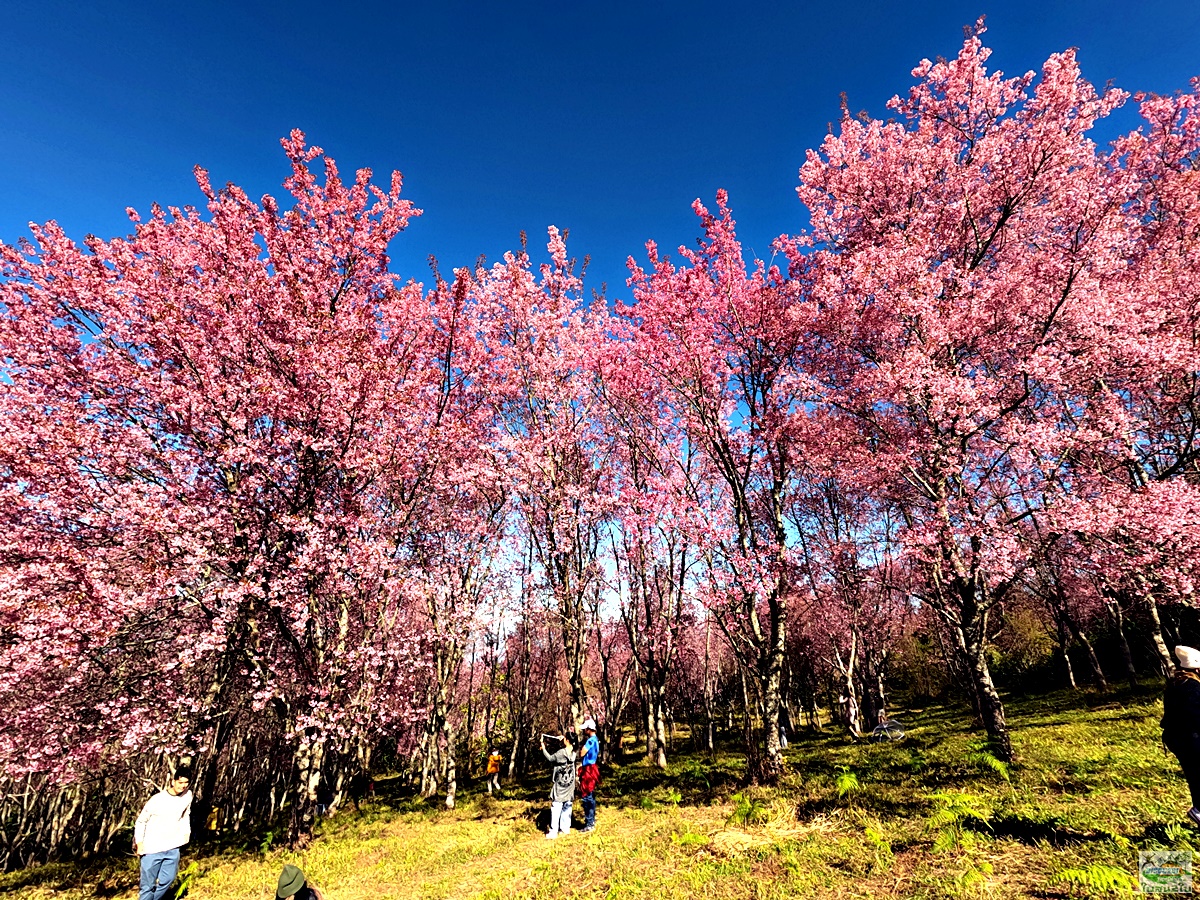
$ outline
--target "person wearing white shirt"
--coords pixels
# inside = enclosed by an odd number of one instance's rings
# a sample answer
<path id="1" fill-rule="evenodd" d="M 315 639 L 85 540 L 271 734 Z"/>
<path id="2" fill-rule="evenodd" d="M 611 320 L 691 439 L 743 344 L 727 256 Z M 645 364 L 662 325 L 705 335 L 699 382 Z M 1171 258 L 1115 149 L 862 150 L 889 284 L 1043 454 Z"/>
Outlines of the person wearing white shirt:
<path id="1" fill-rule="evenodd" d="M 177 770 L 169 786 L 153 795 L 143 807 L 135 823 L 134 838 L 134 850 L 140 857 L 140 883 L 139 900 L 164 900 L 178 872 L 181 848 L 190 838 L 190 810 L 193 796 L 190 790 L 190 771 L 181 768 Z"/>

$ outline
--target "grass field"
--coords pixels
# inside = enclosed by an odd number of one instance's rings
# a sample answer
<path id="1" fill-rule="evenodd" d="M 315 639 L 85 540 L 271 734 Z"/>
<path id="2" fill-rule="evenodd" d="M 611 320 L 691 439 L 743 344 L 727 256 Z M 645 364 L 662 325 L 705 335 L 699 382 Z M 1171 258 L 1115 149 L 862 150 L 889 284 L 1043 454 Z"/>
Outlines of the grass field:
<path id="1" fill-rule="evenodd" d="M 187 847 L 188 896 L 197 900 L 273 897 L 275 880 L 284 862 L 297 862 L 329 900 L 376 898 L 629 898 L 931 897 L 1074 897 L 1127 895 L 1136 888 L 1138 850 L 1200 850 L 1200 833 L 1184 821 L 1188 793 L 1175 761 L 1160 747 L 1158 693 L 1151 689 L 1104 694 L 1060 693 L 1007 703 L 1019 763 L 1008 769 L 986 753 L 963 711 L 934 707 L 896 712 L 909 731 L 904 741 L 892 744 L 848 743 L 840 734 L 799 734 L 787 751 L 790 773 L 785 784 L 774 790 L 740 788 L 740 761 L 734 754 L 711 760 L 681 755 L 664 775 L 637 763 L 606 768 L 596 832 L 546 841 L 536 822 L 546 809 L 542 779 L 514 786 L 498 801 L 469 789 L 452 812 L 419 800 L 377 801 L 359 813 L 348 811 L 323 822 L 317 840 L 301 855 L 271 848 L 269 834 L 240 847 Z M 55 864 L 0 876 L 0 897 L 136 897 L 136 860 L 130 857 L 81 865 Z"/>

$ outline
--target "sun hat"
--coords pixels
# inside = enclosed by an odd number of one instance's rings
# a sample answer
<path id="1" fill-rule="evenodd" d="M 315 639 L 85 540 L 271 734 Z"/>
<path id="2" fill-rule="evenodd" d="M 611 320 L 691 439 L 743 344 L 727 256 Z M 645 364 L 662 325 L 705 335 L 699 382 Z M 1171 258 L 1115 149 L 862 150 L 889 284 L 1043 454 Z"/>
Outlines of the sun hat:
<path id="1" fill-rule="evenodd" d="M 305 875 L 299 867 L 287 863 L 280 874 L 276 894 L 278 900 L 292 897 L 302 889 L 306 883 Z"/>
<path id="2" fill-rule="evenodd" d="M 596 731 L 596 723 L 594 719 L 589 717 L 582 722 L 582 729 L 587 730 Z"/>
<path id="3" fill-rule="evenodd" d="M 1181 667 L 1185 669 L 1200 669 L 1200 650 L 1195 649 L 1187 646 L 1180 645 L 1175 648 L 1175 654 Z"/>

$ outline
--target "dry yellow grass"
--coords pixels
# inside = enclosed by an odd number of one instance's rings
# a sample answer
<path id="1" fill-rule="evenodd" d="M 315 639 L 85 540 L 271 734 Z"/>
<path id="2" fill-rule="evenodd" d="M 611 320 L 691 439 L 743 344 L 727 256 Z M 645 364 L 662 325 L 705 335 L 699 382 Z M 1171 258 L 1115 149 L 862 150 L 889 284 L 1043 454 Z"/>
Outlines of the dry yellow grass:
<path id="1" fill-rule="evenodd" d="M 476 897 L 480 898 L 604 896 L 661 896 L 666 889 L 678 895 L 679 866 L 672 859 L 670 835 L 694 832 L 698 826 L 715 832 L 724 822 L 722 810 L 604 811 L 601 829 L 588 836 L 576 831 L 551 843 L 524 815 L 528 804 L 512 801 L 494 804 L 500 815 L 474 819 L 468 809 L 436 816 L 404 815 L 387 822 L 360 828 L 352 824 L 316 843 L 304 854 L 277 853 L 251 863 L 242 857 L 210 862 L 189 895 L 197 900 L 227 900 L 234 897 L 270 899 L 276 875 L 285 862 L 297 862 L 330 899 L 355 900 L 384 897 L 432 899 Z"/>
<path id="2" fill-rule="evenodd" d="M 611 900 L 782 900 L 789 897 L 907 897 L 974 896 L 978 891 L 957 881 L 982 859 L 967 855 L 931 856 L 927 846 L 914 845 L 882 860 L 868 852 L 862 814 L 840 810 L 798 822 L 791 804 L 776 802 L 765 822 L 743 826 L 728 821 L 734 805 L 602 810 L 600 829 L 588 836 L 577 831 L 551 842 L 533 825 L 525 801 L 488 803 L 489 816 L 479 816 L 471 806 L 439 814 L 399 814 L 374 821 L 355 821 L 352 815 L 337 823 L 304 852 L 239 853 L 184 859 L 199 866 L 188 895 L 193 900 L 271 900 L 278 872 L 287 861 L 300 865 L 329 900 L 364 900 L 385 897 L 401 900 L 571 900 L 590 897 Z M 995 875 L 986 893 L 993 897 L 1026 897 L 1045 881 L 1034 849 L 1012 841 L 991 843 L 985 852 Z M 109 873 L 107 890 L 86 883 L 69 886 L 60 881 L 6 887 L 20 900 L 53 896 L 66 898 L 135 897 L 135 868 L 129 859 L 123 874 Z M 890 836 L 903 843 L 915 837 L 894 826 Z"/>
<path id="3" fill-rule="evenodd" d="M 1087 896 L 1061 880 L 1062 870 L 1112 866 L 1136 874 L 1137 849 L 1200 849 L 1200 837 L 1181 820 L 1187 794 L 1175 764 L 1156 746 L 1159 708 L 1153 696 L 1134 695 L 1090 709 L 1087 696 L 1060 695 L 1011 704 L 1014 741 L 1023 762 L 1008 776 L 979 762 L 977 739 L 963 727 L 964 713 L 932 709 L 911 719 L 908 740 L 898 745 L 851 744 L 835 733 L 811 735 L 789 748 L 790 775 L 777 790 L 738 790 L 732 760 L 680 759 L 665 775 L 636 764 L 611 769 L 595 832 L 546 841 L 532 819 L 545 801 L 465 795 L 453 812 L 403 801 L 401 812 L 381 804 L 323 822 L 320 835 L 305 852 L 240 850 L 217 853 L 189 847 L 183 862 L 196 866 L 188 896 L 194 900 L 270 900 L 279 871 L 286 862 L 298 863 L 329 900 L 475 900 L 604 898 L 610 900 L 773 900 L 793 897 L 1002 898 Z M 76 865 L 52 865 L 0 876 L 0 896 L 10 900 L 129 898 L 136 896 L 136 860 L 129 858 Z M 950 825 L 935 814 L 958 808 Z M 541 796 L 532 785 L 513 787 Z"/>
<path id="4" fill-rule="evenodd" d="M 504 900 L 518 898 L 566 900 L 597 897 L 660 900 L 667 898 L 761 898 L 842 893 L 846 879 L 820 865 L 810 867 L 780 855 L 806 846 L 827 848 L 831 841 L 855 839 L 853 823 L 836 816 L 797 823 L 787 803 L 778 803 L 765 823 L 741 828 L 728 822 L 731 806 L 602 809 L 599 829 L 588 836 L 577 831 L 549 842 L 528 817 L 529 804 L 522 801 L 488 802 L 488 815 L 480 817 L 471 805 L 434 815 L 404 814 L 359 823 L 349 814 L 301 854 L 282 851 L 265 854 L 236 853 L 183 860 L 199 864 L 188 895 L 194 900 L 271 900 L 278 872 L 286 862 L 298 863 L 329 900 L 363 900 L 386 897 L 408 900 Z M 108 889 L 91 882 L 71 884 L 31 869 L 27 883 L 0 884 L 0 892 L 10 891 L 22 900 L 52 896 L 66 898 L 135 897 L 135 867 L 132 859 L 125 863 L 124 873 L 110 871 L 104 876 Z"/>

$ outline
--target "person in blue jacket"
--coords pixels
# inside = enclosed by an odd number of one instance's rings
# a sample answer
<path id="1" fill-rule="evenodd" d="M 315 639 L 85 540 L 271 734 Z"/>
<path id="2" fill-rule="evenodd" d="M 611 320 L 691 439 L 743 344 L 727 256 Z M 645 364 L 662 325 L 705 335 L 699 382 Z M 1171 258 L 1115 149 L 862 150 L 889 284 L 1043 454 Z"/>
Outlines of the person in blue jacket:
<path id="1" fill-rule="evenodd" d="M 1192 805 L 1186 814 L 1193 823 L 1200 825 L 1200 650 L 1180 645 L 1174 649 L 1181 669 L 1168 680 L 1164 696 L 1164 714 L 1162 718 L 1163 743 L 1179 760 L 1189 787 Z"/>
<path id="2" fill-rule="evenodd" d="M 585 738 L 582 746 L 579 769 L 579 784 L 581 803 L 585 814 L 584 833 L 589 833 L 594 830 L 596 809 L 595 790 L 599 782 L 598 758 L 599 748 L 596 736 L 596 722 L 591 718 L 587 718 L 582 725 Z"/>

